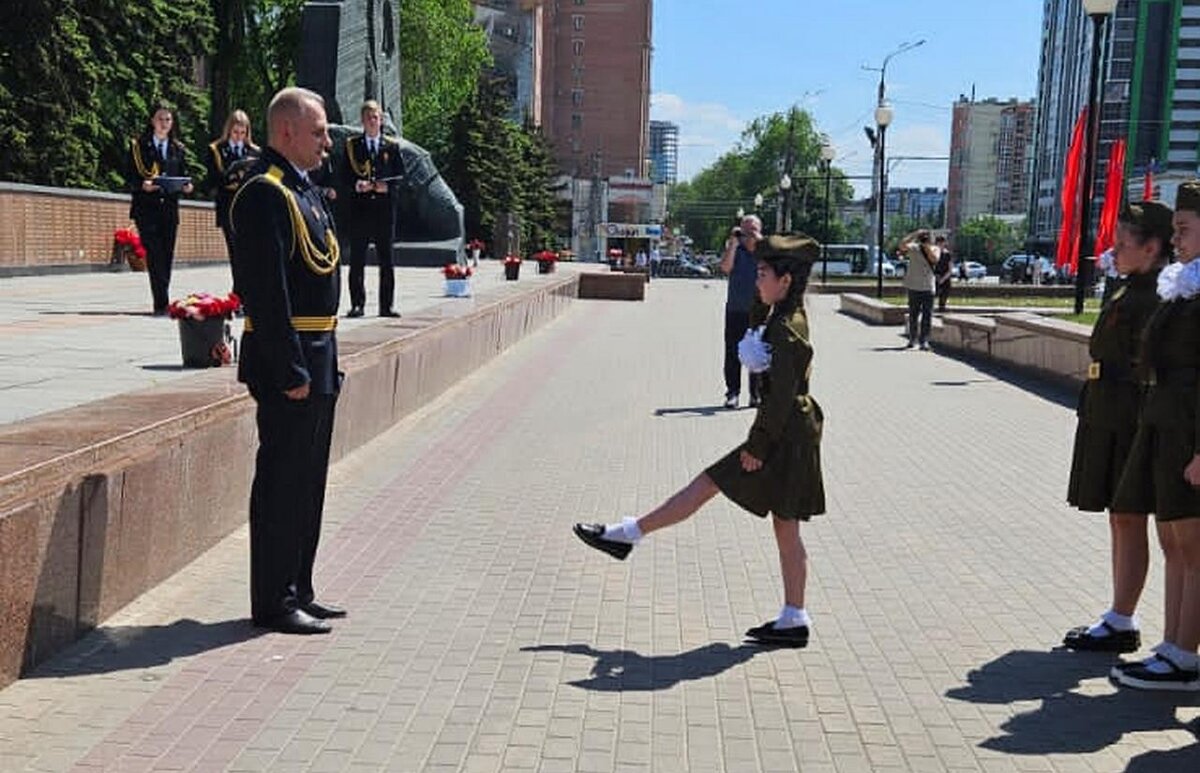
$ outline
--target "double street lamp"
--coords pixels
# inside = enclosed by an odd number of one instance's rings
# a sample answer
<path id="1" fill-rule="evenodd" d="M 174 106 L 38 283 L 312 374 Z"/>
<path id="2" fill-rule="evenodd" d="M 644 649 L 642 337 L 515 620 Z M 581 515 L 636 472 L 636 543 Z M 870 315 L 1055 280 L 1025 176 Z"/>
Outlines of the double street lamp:
<path id="1" fill-rule="evenodd" d="M 1085 261 L 1084 256 L 1094 254 L 1094 239 L 1091 233 L 1092 191 L 1095 173 L 1099 123 L 1098 114 L 1100 107 L 1097 103 L 1098 82 L 1100 78 L 1101 41 L 1104 25 L 1117 6 L 1117 0 L 1083 0 L 1083 8 L 1092 21 L 1092 38 L 1087 110 L 1084 171 L 1081 189 L 1082 202 L 1080 217 L 1079 254 L 1076 258 L 1075 314 L 1082 314 L 1087 290 L 1091 283 L 1094 258 Z"/>

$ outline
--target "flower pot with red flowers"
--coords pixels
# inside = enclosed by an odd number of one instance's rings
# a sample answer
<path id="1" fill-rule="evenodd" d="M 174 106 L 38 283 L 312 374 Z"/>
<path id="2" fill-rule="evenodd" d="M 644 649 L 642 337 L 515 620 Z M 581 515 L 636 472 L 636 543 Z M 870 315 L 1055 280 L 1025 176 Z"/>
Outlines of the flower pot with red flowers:
<path id="1" fill-rule="evenodd" d="M 538 273 L 543 274 L 554 273 L 558 258 L 557 253 L 550 250 L 543 250 L 534 254 L 533 258 L 538 262 Z"/>
<path id="2" fill-rule="evenodd" d="M 453 263 L 449 263 L 443 269 L 445 280 L 445 296 L 450 297 L 471 297 L 470 279 L 474 272 L 470 266 Z"/>
<path id="3" fill-rule="evenodd" d="M 241 307 L 240 299 L 233 292 L 223 298 L 205 293 L 194 293 L 181 300 L 175 300 L 168 306 L 168 316 L 178 321 L 182 356 L 184 367 L 204 368 L 224 365 L 233 361 L 234 356 L 232 348 L 233 338 L 229 320 Z"/>
<path id="4" fill-rule="evenodd" d="M 516 281 L 519 277 L 521 262 L 522 262 L 518 255 L 509 255 L 504 258 L 504 265 L 505 279 L 508 281 Z"/>
<path id="5" fill-rule="evenodd" d="M 140 239 L 139 233 L 130 228 L 125 228 L 114 231 L 112 253 L 110 265 L 115 266 L 128 265 L 132 271 L 147 271 L 146 250 Z"/>

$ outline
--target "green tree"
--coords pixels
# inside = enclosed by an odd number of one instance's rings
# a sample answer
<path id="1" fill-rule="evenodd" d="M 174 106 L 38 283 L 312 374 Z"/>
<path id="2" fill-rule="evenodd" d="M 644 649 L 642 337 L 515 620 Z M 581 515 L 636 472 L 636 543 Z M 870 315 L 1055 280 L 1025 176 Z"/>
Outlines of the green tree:
<path id="1" fill-rule="evenodd" d="M 213 28 L 207 0 L 148 0 L 133 4 L 116 0 L 13 0 L 5 5 L 5 24 L 0 27 L 0 178 L 45 185 L 121 189 L 128 138 L 145 127 L 151 106 L 160 99 L 174 105 L 180 139 L 192 148 L 204 133 L 208 110 L 208 95 L 195 85 L 195 61 L 209 50 Z"/>
<path id="2" fill-rule="evenodd" d="M 450 117 L 458 115 L 475 97 L 480 76 L 491 60 L 483 30 L 473 24 L 473 6 L 470 0 L 404 0 L 400 36 L 402 87 L 403 132 L 405 137 L 427 149 L 441 168 L 449 156 L 453 143 Z"/>
<path id="3" fill-rule="evenodd" d="M 1011 225 L 1003 220 L 989 215 L 981 215 L 962 224 L 957 230 L 954 236 L 954 242 L 957 254 L 964 259 L 974 259 L 989 265 L 999 263 L 1005 257 L 1018 249 L 1022 242 L 1023 224 Z"/>
<path id="4" fill-rule="evenodd" d="M 739 208 L 751 212 L 756 193 L 764 196 L 763 226 L 768 233 L 778 229 L 775 212 L 783 197 L 778 189 L 782 172 L 789 168 L 793 186 L 788 197 L 791 227 L 820 238 L 824 235 L 826 210 L 829 206 L 830 242 L 840 240 L 844 231 L 836 214 L 839 205 L 850 200 L 854 191 L 836 167 L 831 171 L 831 192 L 829 203 L 825 199 L 824 173 L 819 158 L 821 139 L 806 111 L 795 109 L 756 118 L 744 131 L 737 146 L 687 182 L 674 186 L 669 197 L 672 225 L 681 226 L 701 249 L 717 249 L 724 240 Z"/>

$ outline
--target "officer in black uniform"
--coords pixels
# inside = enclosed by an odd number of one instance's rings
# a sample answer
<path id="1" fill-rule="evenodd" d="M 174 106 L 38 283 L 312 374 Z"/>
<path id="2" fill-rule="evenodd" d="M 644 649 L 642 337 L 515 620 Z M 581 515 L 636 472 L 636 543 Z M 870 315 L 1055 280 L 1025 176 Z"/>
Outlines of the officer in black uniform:
<path id="1" fill-rule="evenodd" d="M 222 230 L 227 246 L 228 254 L 232 260 L 233 251 L 229 218 L 229 208 L 234 195 L 252 166 L 252 162 L 260 157 L 261 149 L 253 143 L 250 119 L 243 110 L 235 110 L 227 117 L 221 137 L 209 144 L 209 152 L 206 158 L 207 173 L 206 186 L 210 194 L 214 196 L 216 224 Z"/>
<path id="2" fill-rule="evenodd" d="M 340 291 L 339 250 L 331 216 L 319 188 L 309 182 L 307 171 L 318 167 L 330 146 L 322 98 L 307 89 L 287 88 L 276 94 L 268 110 L 269 143 L 252 174 L 235 195 L 230 214 L 234 237 L 234 281 L 243 292 L 246 315 L 238 378 L 247 385 L 257 404 L 259 447 L 250 504 L 252 617 L 256 625 L 285 633 L 310 634 L 330 631 L 326 619 L 345 616 L 345 610 L 316 601 L 312 583 L 313 565 L 320 531 L 335 405 L 340 386 L 335 329 Z"/>
<path id="3" fill-rule="evenodd" d="M 162 177 L 182 178 L 186 176 L 188 166 L 185 148 L 174 136 L 174 115 L 169 107 L 158 105 L 152 113 L 149 124 L 139 137 L 130 139 L 126 179 L 131 195 L 130 216 L 134 221 L 147 252 L 147 266 L 152 294 L 153 312 L 156 316 L 166 315 L 169 302 L 169 288 L 179 219 L 178 206 L 180 193 L 191 194 L 193 187 L 190 181 L 178 188 L 171 187 Z"/>
<path id="4" fill-rule="evenodd" d="M 372 99 L 363 104 L 360 114 L 364 132 L 347 140 L 345 172 L 348 177 L 348 186 L 353 192 L 347 207 L 350 231 L 350 285 L 351 307 L 348 317 L 363 316 L 366 300 L 364 276 L 366 252 L 369 243 L 374 243 L 378 260 L 379 276 L 379 315 L 385 317 L 400 317 L 394 306 L 393 241 L 394 237 L 395 179 L 403 172 L 398 142 L 381 134 L 382 114 L 379 104 Z"/>

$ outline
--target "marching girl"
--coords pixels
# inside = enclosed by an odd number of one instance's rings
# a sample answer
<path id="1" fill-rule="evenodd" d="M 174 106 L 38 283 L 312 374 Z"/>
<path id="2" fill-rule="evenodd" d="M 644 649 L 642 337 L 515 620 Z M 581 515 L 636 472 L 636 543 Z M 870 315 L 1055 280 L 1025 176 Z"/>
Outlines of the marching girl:
<path id="1" fill-rule="evenodd" d="M 1079 401 L 1078 420 L 1068 491 L 1068 503 L 1085 512 L 1109 511 L 1112 577 L 1112 605 L 1093 625 L 1070 629 L 1062 643 L 1070 649 L 1086 651 L 1133 652 L 1141 646 L 1139 625 L 1133 616 L 1143 588 L 1149 565 L 1148 516 L 1145 510 L 1129 512 L 1111 508 L 1112 499 L 1136 432 L 1142 391 L 1138 378 L 1138 352 L 1144 327 L 1158 305 L 1157 284 L 1159 273 L 1172 254 L 1172 210 L 1161 202 L 1149 201 L 1128 204 L 1119 217 L 1113 253 L 1116 272 L 1128 279 L 1107 297 L 1091 334 L 1088 348 L 1092 361 Z"/>
<path id="2" fill-rule="evenodd" d="M 1146 660 L 1122 663 L 1112 669 L 1112 677 L 1121 685 L 1139 689 L 1200 691 L 1200 660 L 1196 654 L 1200 639 L 1200 430 L 1197 425 L 1200 396 L 1200 259 L 1200 179 L 1180 185 L 1173 222 L 1176 262 L 1161 270 L 1158 281 L 1159 304 L 1145 328 L 1139 368 L 1148 387 L 1130 455 L 1113 498 L 1112 509 L 1117 512 L 1153 512 L 1165 561 L 1164 639 Z"/>
<path id="3" fill-rule="evenodd" d="M 770 516 L 778 549 L 783 582 L 784 604 L 779 616 L 747 631 L 746 636 L 771 645 L 803 647 L 808 643 L 810 619 L 805 607 L 807 556 L 799 531 L 800 522 L 826 511 L 819 452 L 824 415 L 808 392 L 813 353 L 802 299 L 811 268 L 821 249 L 815 241 L 801 235 L 787 234 L 766 237 L 757 244 L 757 287 L 762 301 L 772 307 L 761 338 L 749 333 L 738 350 L 749 370 L 763 372 L 763 395 L 747 440 L 696 477 L 688 485 L 646 515 L 610 525 L 576 524 L 573 531 L 585 543 L 623 561 L 639 541 L 650 533 L 684 521 L 719 492 L 758 517 Z"/>

